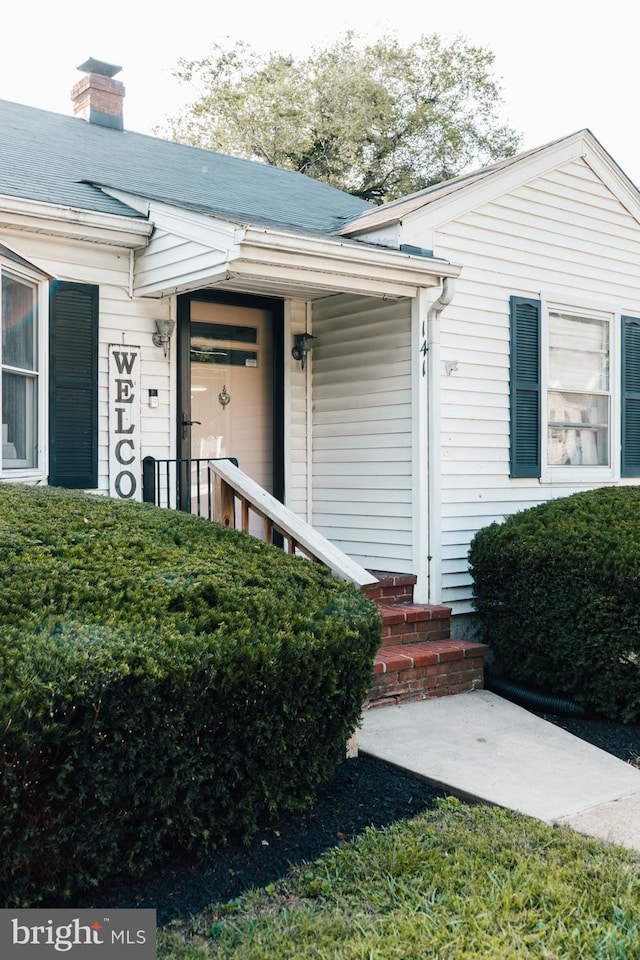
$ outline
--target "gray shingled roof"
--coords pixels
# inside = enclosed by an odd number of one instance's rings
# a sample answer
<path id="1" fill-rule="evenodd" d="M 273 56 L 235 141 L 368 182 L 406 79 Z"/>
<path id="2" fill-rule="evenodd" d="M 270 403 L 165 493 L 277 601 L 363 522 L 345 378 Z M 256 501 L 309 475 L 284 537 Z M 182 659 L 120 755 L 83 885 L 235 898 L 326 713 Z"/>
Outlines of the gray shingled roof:
<path id="1" fill-rule="evenodd" d="M 129 216 L 137 214 L 118 201 L 104 194 L 95 184 L 234 220 L 326 234 L 338 232 L 348 220 L 371 208 L 368 203 L 298 173 L 166 141 L 138 133 L 105 128 L 80 119 L 0 100 L 0 194 L 48 202 L 95 212 Z"/>

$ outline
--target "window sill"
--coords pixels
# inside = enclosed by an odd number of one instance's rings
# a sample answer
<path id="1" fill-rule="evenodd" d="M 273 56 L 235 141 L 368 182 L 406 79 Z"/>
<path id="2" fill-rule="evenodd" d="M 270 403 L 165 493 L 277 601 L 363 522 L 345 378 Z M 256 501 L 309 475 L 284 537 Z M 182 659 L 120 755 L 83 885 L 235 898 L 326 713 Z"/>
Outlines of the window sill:
<path id="1" fill-rule="evenodd" d="M 580 484 L 591 485 L 595 483 L 612 483 L 619 479 L 611 467 L 568 466 L 552 468 L 548 467 L 544 468 L 540 480 L 541 484 L 557 485 L 564 484 L 576 486 Z"/>
<path id="2" fill-rule="evenodd" d="M 47 483 L 47 476 L 40 470 L 20 468 L 13 468 L 9 469 L 5 467 L 4 469 L 0 470 L 0 483 L 5 482 L 16 482 L 43 483 Z"/>

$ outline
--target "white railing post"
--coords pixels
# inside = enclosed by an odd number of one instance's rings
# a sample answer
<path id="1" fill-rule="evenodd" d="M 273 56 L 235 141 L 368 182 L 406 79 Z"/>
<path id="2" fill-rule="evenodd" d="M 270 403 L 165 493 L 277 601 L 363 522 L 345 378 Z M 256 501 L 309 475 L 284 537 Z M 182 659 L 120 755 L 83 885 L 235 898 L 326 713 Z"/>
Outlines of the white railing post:
<path id="1" fill-rule="evenodd" d="M 377 582 L 377 578 L 353 560 L 316 530 L 244 473 L 231 460 L 218 459 L 208 461 L 209 471 L 220 480 L 222 493 L 227 487 L 231 501 L 231 514 L 223 512 L 222 517 L 233 516 L 233 499 L 238 498 L 241 503 L 241 530 L 249 532 L 249 509 L 263 519 L 264 537 L 270 544 L 274 530 L 289 540 L 289 553 L 302 552 L 310 559 L 324 564 L 338 577 L 361 587 Z M 234 525 L 230 520 L 225 526 Z"/>

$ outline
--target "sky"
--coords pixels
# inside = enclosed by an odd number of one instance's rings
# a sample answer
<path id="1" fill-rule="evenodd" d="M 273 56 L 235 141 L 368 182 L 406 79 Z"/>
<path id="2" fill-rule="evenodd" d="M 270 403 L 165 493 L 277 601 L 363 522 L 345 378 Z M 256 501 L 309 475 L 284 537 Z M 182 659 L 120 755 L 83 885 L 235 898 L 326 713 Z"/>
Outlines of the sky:
<path id="1" fill-rule="evenodd" d="M 15 0 L 3 9 L 0 48 L 0 98 L 71 115 L 70 89 L 81 75 L 76 68 L 90 56 L 123 66 L 117 78 L 125 84 L 124 127 L 149 134 L 193 97 L 171 74 L 179 58 L 203 58 L 214 41 L 225 43 L 242 39 L 259 52 L 279 51 L 304 56 L 351 30 L 367 40 L 392 35 L 405 45 L 421 35 L 434 32 L 446 40 L 462 34 L 470 43 L 489 48 L 495 54 L 494 71 L 503 88 L 502 118 L 522 136 L 521 149 L 531 148 L 588 127 L 627 175 L 640 187 L 640 128 L 636 99 L 639 78 L 635 0 L 607 0 L 606 4 L 591 5 L 582 0 L 536 0 L 535 4 L 514 0 L 462 0 L 414 5 L 377 0 L 326 0 L 310 6 L 283 0 L 234 0 L 226 7 L 218 0 L 182 0 L 166 6 L 157 0 L 34 0 L 20 3 Z"/>

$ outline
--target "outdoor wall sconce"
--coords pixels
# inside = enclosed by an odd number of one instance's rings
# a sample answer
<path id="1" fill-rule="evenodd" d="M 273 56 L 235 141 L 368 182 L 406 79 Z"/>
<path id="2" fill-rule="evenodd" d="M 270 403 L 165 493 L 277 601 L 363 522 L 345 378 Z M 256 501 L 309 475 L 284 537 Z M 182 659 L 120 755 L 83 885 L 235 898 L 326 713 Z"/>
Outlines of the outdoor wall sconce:
<path id="1" fill-rule="evenodd" d="M 307 332 L 294 335 L 294 345 L 291 351 L 293 358 L 301 363 L 301 369 L 304 370 L 305 366 L 306 357 L 313 345 L 312 341 L 317 338 Z"/>
<path id="2" fill-rule="evenodd" d="M 163 347 L 165 358 L 168 353 L 168 346 L 175 327 L 175 320 L 163 320 L 155 319 L 156 332 L 152 336 L 153 344 L 158 347 Z"/>

